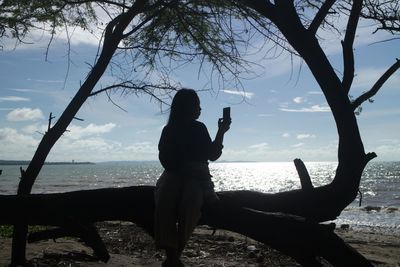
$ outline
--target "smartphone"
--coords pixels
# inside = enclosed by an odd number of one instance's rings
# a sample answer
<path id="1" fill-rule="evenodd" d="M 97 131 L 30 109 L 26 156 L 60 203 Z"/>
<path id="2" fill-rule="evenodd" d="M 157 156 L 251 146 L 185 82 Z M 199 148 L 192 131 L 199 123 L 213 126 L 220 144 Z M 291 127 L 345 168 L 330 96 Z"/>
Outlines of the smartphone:
<path id="1" fill-rule="evenodd" d="M 230 107 L 226 107 L 224 108 L 223 109 L 223 118 L 224 122 L 225 120 L 229 120 L 231 119 L 230 112 Z"/>

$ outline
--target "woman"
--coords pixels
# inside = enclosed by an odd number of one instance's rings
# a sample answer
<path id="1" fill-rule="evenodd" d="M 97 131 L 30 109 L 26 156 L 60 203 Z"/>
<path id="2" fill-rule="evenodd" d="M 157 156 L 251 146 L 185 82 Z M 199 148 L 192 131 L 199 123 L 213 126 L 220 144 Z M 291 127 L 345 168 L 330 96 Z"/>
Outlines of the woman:
<path id="1" fill-rule="evenodd" d="M 229 130 L 231 121 L 224 121 L 219 118 L 218 125 L 219 129 L 213 142 L 205 125 L 197 120 L 200 115 L 201 110 L 199 97 L 193 89 L 182 89 L 177 92 L 172 101 L 169 119 L 167 124 L 163 129 L 159 143 L 159 159 L 165 170 L 157 182 L 155 193 L 155 238 L 157 247 L 165 249 L 167 257 L 162 266 L 184 266 L 180 260 L 180 256 L 200 217 L 203 203 L 217 201 L 219 197 L 215 194 L 208 166 L 208 159 L 213 161 L 219 158 L 222 153 L 224 133 Z"/>

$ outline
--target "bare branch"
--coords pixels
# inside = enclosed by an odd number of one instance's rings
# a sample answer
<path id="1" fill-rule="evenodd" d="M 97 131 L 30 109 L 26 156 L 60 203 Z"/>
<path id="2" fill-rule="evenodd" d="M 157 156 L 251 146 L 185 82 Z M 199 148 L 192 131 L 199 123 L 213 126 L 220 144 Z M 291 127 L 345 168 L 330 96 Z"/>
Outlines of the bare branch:
<path id="1" fill-rule="evenodd" d="M 366 92 L 353 101 L 352 104 L 353 110 L 356 110 L 361 104 L 375 95 L 380 89 L 383 85 L 391 76 L 394 73 L 400 68 L 400 60 L 396 58 L 396 62 L 382 75 L 369 91 Z"/>
<path id="2" fill-rule="evenodd" d="M 65 88 L 69 74 L 71 65 L 71 37 L 70 35 L 68 26 L 66 21 L 63 15 L 62 17 L 64 21 L 64 25 L 67 38 L 67 67 L 65 77 L 64 76 L 63 88 Z"/>
<path id="3" fill-rule="evenodd" d="M 136 46 L 132 46 L 118 47 L 118 49 L 125 50 L 139 49 L 144 50 L 148 50 L 159 51 L 169 53 L 178 53 L 182 55 L 191 56 L 200 56 L 203 54 L 199 52 L 193 52 L 187 51 L 189 52 L 181 51 L 177 52 L 176 50 L 172 49 L 165 48 L 161 47 L 146 47 L 142 45 L 134 45 Z"/>
<path id="4" fill-rule="evenodd" d="M 301 159 L 295 159 L 294 162 L 295 166 L 299 176 L 302 188 L 302 190 L 308 191 L 313 189 L 314 188 L 312 184 L 310 176 L 306 167 L 304 163 Z"/>
<path id="5" fill-rule="evenodd" d="M 48 130 L 49 132 L 51 128 L 51 124 L 53 118 L 54 120 L 55 116 L 52 115 L 52 112 L 50 112 L 48 122 Z"/>
<path id="6" fill-rule="evenodd" d="M 376 0 L 366 0 L 366 4 L 365 4 L 361 14 L 359 15 L 363 18 L 375 21 L 381 25 L 374 30 L 374 33 L 380 30 L 387 31 L 394 35 L 398 35 L 400 32 L 400 11 L 399 13 L 400 6 L 399 1 L 393 0 L 382 1 Z"/>
<path id="7" fill-rule="evenodd" d="M 127 112 L 127 110 L 121 107 L 121 106 L 114 102 L 112 98 L 111 97 L 110 93 L 107 91 L 105 91 L 105 92 L 107 96 L 109 101 L 118 108 L 125 112 Z"/>
<path id="8" fill-rule="evenodd" d="M 342 82 L 342 86 L 347 94 L 348 93 L 352 84 L 354 76 L 354 60 L 353 45 L 359 18 L 362 7 L 362 0 L 354 0 L 348 21 L 344 41 L 342 41 L 343 55 L 344 73 Z"/>
<path id="9" fill-rule="evenodd" d="M 336 1 L 337 0 L 329 0 L 325 1 L 318 11 L 316 15 L 310 25 L 308 29 L 313 35 L 315 35 L 318 29 L 328 14 L 330 9 L 332 6 Z"/>
<path id="10" fill-rule="evenodd" d="M 275 6 L 270 2 L 272 1 L 254 0 L 239 0 L 239 2 L 246 6 L 247 6 L 255 10 L 266 17 L 271 19 L 275 14 L 274 9 Z"/>
<path id="11" fill-rule="evenodd" d="M 113 5 L 116 6 L 128 9 L 131 7 L 124 4 L 117 1 L 115 1 L 103 0 L 99 2 L 101 2 L 105 4 Z M 63 1 L 67 4 L 74 5 L 78 5 L 86 3 L 90 3 L 94 1 L 92 0 L 85 0 L 77 1 L 65 0 Z"/>
<path id="12" fill-rule="evenodd" d="M 110 96 L 110 92 L 114 90 L 122 90 L 122 93 L 133 93 L 137 95 L 140 93 L 146 94 L 155 99 L 162 104 L 166 104 L 166 100 L 162 98 L 162 94 L 156 94 L 155 91 L 168 91 L 166 92 L 175 91 L 179 88 L 178 87 L 165 83 L 164 85 L 156 84 L 149 84 L 141 82 L 136 83 L 132 81 L 125 81 L 120 83 L 119 83 L 108 86 L 96 91 L 92 92 L 89 97 L 94 96 L 102 93 L 106 93 L 109 100 L 115 105 L 119 108 L 125 111 L 127 111 L 119 106 L 112 100 Z"/>

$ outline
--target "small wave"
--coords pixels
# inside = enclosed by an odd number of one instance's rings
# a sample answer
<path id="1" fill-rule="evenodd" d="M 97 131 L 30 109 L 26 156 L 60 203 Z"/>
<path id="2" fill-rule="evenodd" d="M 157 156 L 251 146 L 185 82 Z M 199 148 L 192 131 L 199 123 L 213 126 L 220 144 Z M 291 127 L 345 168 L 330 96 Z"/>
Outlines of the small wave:
<path id="1" fill-rule="evenodd" d="M 389 213 L 391 213 L 399 211 L 399 208 L 395 207 L 387 207 L 385 210 Z"/>
<path id="2" fill-rule="evenodd" d="M 400 209 L 399 207 L 389 206 L 371 206 L 357 207 L 353 206 L 345 209 L 347 211 L 361 211 L 369 213 L 375 213 L 379 212 L 388 213 L 394 213 L 400 211 Z"/>
<path id="3" fill-rule="evenodd" d="M 366 207 L 362 207 L 361 210 L 368 212 L 380 212 L 382 209 L 382 207 L 376 206 L 364 206 Z"/>
<path id="4" fill-rule="evenodd" d="M 387 207 L 371 206 L 367 206 L 360 209 L 367 212 L 378 212 L 393 213 L 399 211 L 399 208 L 397 207 Z"/>

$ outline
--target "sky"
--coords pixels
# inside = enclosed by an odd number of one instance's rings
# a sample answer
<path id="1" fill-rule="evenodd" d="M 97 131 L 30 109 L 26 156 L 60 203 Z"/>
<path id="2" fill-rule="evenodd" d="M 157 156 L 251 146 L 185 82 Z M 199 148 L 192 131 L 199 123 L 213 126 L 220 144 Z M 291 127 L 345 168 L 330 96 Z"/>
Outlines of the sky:
<path id="1" fill-rule="evenodd" d="M 243 88 L 220 85 L 216 85 L 210 90 L 201 90 L 210 86 L 210 81 L 207 75 L 198 71 L 199 65 L 187 65 L 174 73 L 174 78 L 184 86 L 199 90 L 202 112 L 199 120 L 205 123 L 213 139 L 217 130 L 217 121 L 222 115 L 222 107 L 231 106 L 232 126 L 225 136 L 223 154 L 218 161 L 291 161 L 297 157 L 307 161 L 336 161 L 338 138 L 335 124 L 325 98 L 305 64 L 296 58 L 292 61 L 289 55 L 283 54 L 279 58 L 269 59 L 257 54 L 251 58 L 257 62 L 251 79 L 242 80 Z M 76 29 L 72 36 L 70 61 L 68 65 L 68 48 L 64 34 L 59 34 L 51 46 L 46 60 L 48 37 L 38 32 L 31 37 L 32 43 L 14 47 L 11 40 L 6 40 L 0 55 L 0 160 L 30 160 L 47 128 L 50 113 L 54 116 L 53 123 L 57 120 L 84 80 L 95 57 L 99 41 L 87 32 Z M 105 94 L 88 99 L 76 116 L 83 120 L 74 120 L 50 152 L 47 161 L 125 161 L 158 160 L 157 146 L 161 131 L 168 118 L 168 107 L 159 103 L 147 95 L 122 96 L 117 94 L 112 96 L 113 102 L 117 103 L 122 109 L 110 102 Z M 391 161 L 400 161 L 400 70 L 387 81 L 372 103 L 364 102 L 361 114 L 357 117 L 366 152 L 377 152 L 378 158 L 374 160 Z M 350 94 L 354 97 L 369 89 L 385 70 L 400 57 L 400 40 L 376 43 L 391 37 L 383 33 L 372 34 L 373 29 L 364 25 L 358 30 L 355 48 L 356 77 Z M 323 46 L 330 60 L 339 73 L 342 65 L 340 38 L 326 36 Z M 106 85 L 111 72 L 106 72 L 98 86 Z"/>

